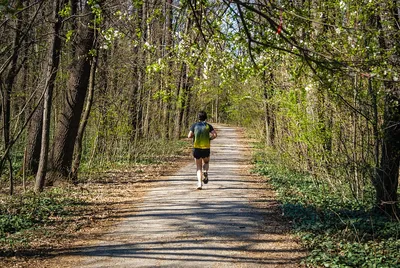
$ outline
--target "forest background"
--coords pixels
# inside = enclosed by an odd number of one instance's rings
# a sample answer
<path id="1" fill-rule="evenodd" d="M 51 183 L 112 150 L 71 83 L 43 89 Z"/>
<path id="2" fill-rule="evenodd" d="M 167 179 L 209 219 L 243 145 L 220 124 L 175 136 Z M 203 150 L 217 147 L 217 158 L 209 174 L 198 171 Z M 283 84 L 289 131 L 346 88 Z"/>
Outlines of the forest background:
<path id="1" fill-rule="evenodd" d="M 137 0 L 126 1 L 36 0 L 2 0 L 0 4 L 0 38 L 1 144 L 0 169 L 2 195 L 23 195 L 24 190 L 39 193 L 60 181 L 80 183 L 80 173 L 101 167 L 147 161 L 164 152 L 186 134 L 189 124 L 195 121 L 197 110 L 207 110 L 211 122 L 235 124 L 246 128 L 248 135 L 257 140 L 256 170 L 272 178 L 291 218 L 301 217 L 298 228 L 302 233 L 306 228 L 303 224 L 307 215 L 316 229 L 309 245 L 314 249 L 319 234 L 332 222 L 326 218 L 336 215 L 332 228 L 346 236 L 349 228 L 356 230 L 349 245 L 324 245 L 341 261 L 339 253 L 362 244 L 367 256 L 386 256 L 380 248 L 399 249 L 398 195 L 400 155 L 400 92 L 399 88 L 400 52 L 400 0 L 358 1 L 332 0 L 275 1 Z M 369 212 L 384 216 L 373 223 Z M 2 221 L 10 225 L 11 217 L 5 215 Z M 2 233 L 4 237 L 12 231 L 4 227 Z M 356 211 L 359 218 L 349 217 Z"/>

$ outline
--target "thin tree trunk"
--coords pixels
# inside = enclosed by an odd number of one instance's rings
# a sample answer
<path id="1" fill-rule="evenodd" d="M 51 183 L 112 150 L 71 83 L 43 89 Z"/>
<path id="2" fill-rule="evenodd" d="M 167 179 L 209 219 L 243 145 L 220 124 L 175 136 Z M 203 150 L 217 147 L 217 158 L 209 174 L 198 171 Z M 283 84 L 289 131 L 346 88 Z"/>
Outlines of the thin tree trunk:
<path id="1" fill-rule="evenodd" d="M 26 191 L 26 166 L 27 160 L 26 158 L 27 152 L 25 147 L 23 159 L 22 176 L 22 183 L 24 194 Z"/>
<path id="2" fill-rule="evenodd" d="M 185 100 L 186 105 L 184 107 L 184 115 L 182 120 L 183 122 L 182 124 L 185 129 L 187 129 L 189 126 L 189 118 L 191 107 L 192 92 L 191 88 L 188 88 L 188 91 L 186 97 L 186 102 Z M 194 79 L 193 77 L 192 79 Z"/>
<path id="3" fill-rule="evenodd" d="M 173 137 L 176 139 L 179 138 L 180 134 L 181 125 L 181 117 L 182 115 L 181 110 L 183 109 L 182 105 L 183 105 L 182 101 L 184 88 L 187 78 L 187 73 L 186 69 L 187 67 L 185 63 L 182 63 L 181 69 L 178 86 L 177 85 L 176 101 L 175 105 L 174 128 L 174 133 Z"/>
<path id="4" fill-rule="evenodd" d="M 186 106 L 190 105 L 188 103 L 189 100 L 188 97 L 190 94 L 191 89 L 193 85 L 193 77 L 189 76 L 189 73 L 187 73 L 183 88 L 183 92 L 181 102 L 181 107 L 179 111 L 179 122 L 177 131 L 176 136 L 177 134 L 177 138 L 180 138 L 183 128 L 185 126 Z"/>
<path id="5" fill-rule="evenodd" d="M 150 114 L 151 98 L 151 93 L 150 89 L 147 93 L 146 107 L 144 117 L 143 129 L 143 133 L 144 137 L 148 138 L 149 133 L 150 129 L 151 118 Z"/>
<path id="6" fill-rule="evenodd" d="M 60 31 L 62 23 L 62 20 L 59 14 L 60 6 L 64 6 L 64 0 L 53 0 L 53 8 L 52 19 L 54 19 L 54 23 L 52 29 L 52 34 L 50 37 L 49 42 L 48 59 L 45 76 L 46 80 L 44 88 L 45 94 L 43 108 L 43 122 L 41 140 L 41 146 L 39 164 L 35 182 L 35 192 L 40 192 L 43 190 L 44 186 L 47 169 L 49 145 L 50 120 L 51 116 L 51 112 L 52 98 L 55 80 L 60 59 L 61 47 Z"/>
<path id="7" fill-rule="evenodd" d="M 269 87 L 272 87 L 267 85 L 268 81 L 267 82 L 266 72 L 264 71 L 264 102 L 265 124 L 265 128 L 266 142 L 267 146 L 272 146 L 274 145 L 275 135 L 275 125 L 274 112 L 272 106 L 270 102 L 271 98 L 272 98 L 271 93 L 272 90 L 268 90 Z M 271 71 L 270 76 L 269 83 L 272 83 L 274 77 Z"/>
<path id="8" fill-rule="evenodd" d="M 11 109 L 11 95 L 14 83 L 15 78 L 17 75 L 19 67 L 17 67 L 18 61 L 18 51 L 20 47 L 19 43 L 23 41 L 20 40 L 20 31 L 22 20 L 21 14 L 19 14 L 16 21 L 15 28 L 15 33 L 12 48 L 12 54 L 8 71 L 3 85 L 2 80 L 1 82 L 0 88 L 2 95 L 2 106 L 3 124 L 3 128 L 4 150 L 9 146 L 10 140 L 10 131 Z M 12 162 L 9 151 L 6 152 L 6 158 L 9 164 L 9 172 L 10 192 L 12 196 L 14 187 L 13 182 L 13 177 Z M 3 162 L 0 162 L 0 175 L 2 174 Z M 19 6 L 20 5 L 20 1 L 17 1 L 16 5 Z"/>
<path id="9" fill-rule="evenodd" d="M 173 75 L 173 71 L 174 63 L 171 58 L 168 54 L 172 53 L 173 40 L 172 23 L 173 16 L 172 11 L 172 0 L 167 0 L 165 4 L 165 15 L 166 17 L 164 27 L 165 44 L 164 47 L 164 57 L 167 57 L 171 59 L 168 63 L 167 77 L 172 79 Z M 170 125 L 171 117 L 171 107 L 172 109 L 171 100 L 172 102 L 171 94 L 172 90 L 171 89 L 171 84 L 168 80 L 161 83 L 165 83 L 166 96 L 163 99 L 163 118 L 162 122 L 163 128 L 161 133 L 163 138 L 168 139 L 170 138 L 171 124 Z"/>
<path id="10" fill-rule="evenodd" d="M 132 132 L 131 139 L 135 148 L 138 139 L 142 137 L 143 125 L 143 102 L 142 104 L 143 94 L 144 69 L 145 55 L 144 57 L 143 45 L 146 39 L 146 22 L 147 6 L 145 2 L 144 2 L 137 6 L 137 16 L 138 20 L 136 24 L 135 30 L 136 32 L 136 27 L 140 29 L 141 33 L 141 36 L 138 41 L 139 44 L 135 47 L 133 52 L 136 57 L 136 63 L 134 67 L 133 73 L 134 77 L 132 84 L 131 103 L 130 108 L 131 106 L 130 117 L 131 115 Z"/>
<path id="11" fill-rule="evenodd" d="M 373 127 L 374 147 L 374 163 L 373 178 L 377 178 L 378 176 L 378 169 L 380 153 L 380 145 L 379 124 L 378 126 L 379 116 L 377 99 L 377 95 L 375 90 L 373 89 L 371 76 L 368 80 L 368 85 L 369 93 L 371 97 L 373 113 L 373 118 L 372 123 Z"/>
<path id="12" fill-rule="evenodd" d="M 83 117 L 80 124 L 77 136 L 75 147 L 75 154 L 71 170 L 71 178 L 73 182 L 77 182 L 77 178 L 78 170 L 80 165 L 82 153 L 82 144 L 84 133 L 89 117 L 94 98 L 95 78 L 96 69 L 97 65 L 97 57 L 94 57 L 91 66 L 88 97 L 86 102 L 86 106 L 83 115 Z"/>

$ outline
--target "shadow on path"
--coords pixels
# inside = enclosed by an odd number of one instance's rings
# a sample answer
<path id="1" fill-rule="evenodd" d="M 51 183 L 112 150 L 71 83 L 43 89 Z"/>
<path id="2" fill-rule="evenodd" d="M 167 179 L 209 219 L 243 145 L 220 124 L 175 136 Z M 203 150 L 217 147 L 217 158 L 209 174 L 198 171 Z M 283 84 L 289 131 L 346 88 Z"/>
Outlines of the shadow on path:
<path id="1" fill-rule="evenodd" d="M 222 126 L 218 126 L 219 137 L 213 143 L 209 176 L 211 181 L 200 191 L 196 190 L 195 163 L 182 168 L 176 175 L 158 180 L 155 187 L 149 191 L 139 209 L 134 213 L 129 214 L 113 229 L 104 235 L 98 245 L 77 247 L 71 250 L 55 252 L 54 255 L 77 256 L 80 261 L 76 266 L 83 267 L 276 267 L 297 267 L 300 259 L 304 254 L 301 248 L 285 234 L 287 229 L 277 214 L 276 204 L 272 194 L 266 194 L 265 184 L 245 171 L 249 168 L 245 153 L 246 148 L 239 141 L 236 129 Z"/>

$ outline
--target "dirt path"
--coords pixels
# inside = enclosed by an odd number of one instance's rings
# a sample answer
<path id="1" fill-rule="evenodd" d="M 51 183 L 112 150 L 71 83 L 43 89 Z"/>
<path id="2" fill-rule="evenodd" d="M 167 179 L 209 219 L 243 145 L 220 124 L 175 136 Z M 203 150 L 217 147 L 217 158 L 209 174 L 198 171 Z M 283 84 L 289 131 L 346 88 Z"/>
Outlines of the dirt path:
<path id="1" fill-rule="evenodd" d="M 101 238 L 101 242 L 97 245 L 77 248 L 68 254 L 75 256 L 76 263 L 70 266 L 87 267 L 276 267 L 297 267 L 300 259 L 304 254 L 300 247 L 286 233 L 287 229 L 281 219 L 271 190 L 265 188 L 265 184 L 258 178 L 249 174 L 249 157 L 244 143 L 240 142 L 237 129 L 218 125 L 219 137 L 213 143 L 209 176 L 211 181 L 201 190 L 196 190 L 195 168 L 194 163 L 184 167 L 175 175 L 163 180 L 159 180 L 154 188 L 150 189 L 136 213 L 129 215 Z"/>

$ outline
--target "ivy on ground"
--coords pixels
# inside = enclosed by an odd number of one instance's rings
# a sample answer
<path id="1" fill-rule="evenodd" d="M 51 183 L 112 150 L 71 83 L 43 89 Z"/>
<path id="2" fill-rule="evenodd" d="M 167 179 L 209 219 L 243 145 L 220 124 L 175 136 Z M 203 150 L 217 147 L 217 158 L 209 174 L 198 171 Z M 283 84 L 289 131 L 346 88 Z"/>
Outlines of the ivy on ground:
<path id="1" fill-rule="evenodd" d="M 53 189 L 38 195 L 32 192 L 17 196 L 9 196 L 1 200 L 0 205 L 0 242 L 10 242 L 11 236 L 16 233 L 34 228 L 38 228 L 43 225 L 48 224 L 52 224 L 56 219 L 68 216 L 71 210 L 68 208 L 72 206 L 81 205 L 83 201 L 67 195 L 65 190 L 58 188 L 53 188 Z"/>
<path id="2" fill-rule="evenodd" d="M 392 219 L 373 210 L 373 193 L 365 192 L 372 198 L 366 198 L 364 202 L 359 202 L 348 196 L 333 190 L 328 183 L 306 174 L 282 168 L 275 164 L 266 160 L 271 158 L 264 155 L 255 155 L 255 171 L 267 177 L 277 193 L 285 217 L 293 223 L 293 228 L 310 253 L 304 261 L 306 265 L 315 267 L 400 267 L 400 223 L 398 219 Z"/>

